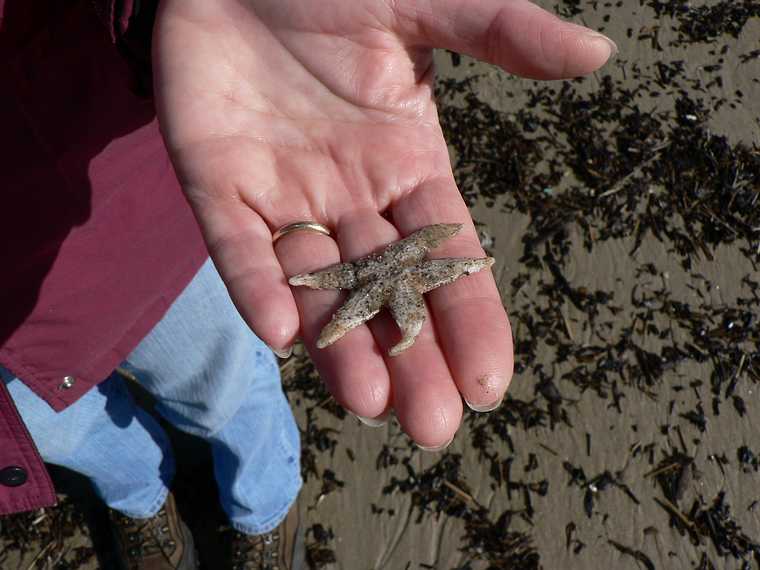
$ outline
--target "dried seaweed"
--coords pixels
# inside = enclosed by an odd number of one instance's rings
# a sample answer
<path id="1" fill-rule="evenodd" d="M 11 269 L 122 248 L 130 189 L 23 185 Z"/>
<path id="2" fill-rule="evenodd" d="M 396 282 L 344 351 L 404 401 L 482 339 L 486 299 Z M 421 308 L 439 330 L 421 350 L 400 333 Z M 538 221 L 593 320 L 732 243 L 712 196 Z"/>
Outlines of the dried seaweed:
<path id="1" fill-rule="evenodd" d="M 760 470 L 760 458 L 752 452 L 750 448 L 746 446 L 741 446 L 737 451 L 737 456 L 744 472 L 756 471 Z"/>
<path id="2" fill-rule="evenodd" d="M 13 552 L 22 555 L 32 552 L 36 553 L 29 568 L 55 568 L 59 570 L 73 570 L 90 567 L 96 559 L 96 551 L 90 546 L 80 546 L 72 548 L 69 542 L 79 530 L 86 538 L 89 534 L 82 511 L 69 499 L 63 499 L 56 508 L 42 509 L 32 512 L 3 517 L 0 521 L 0 566 L 5 568 L 4 560 Z"/>
<path id="3" fill-rule="evenodd" d="M 719 556 L 731 556 L 736 559 L 747 562 L 753 560 L 756 564 L 760 564 L 760 544 L 744 533 L 741 528 L 731 516 L 730 507 L 725 498 L 726 493 L 721 490 L 708 508 L 696 499 L 689 512 L 685 513 L 680 511 L 666 501 L 657 501 L 670 515 L 670 523 L 683 534 L 688 535 L 694 545 L 701 545 L 704 537 L 710 540 Z"/>
<path id="4" fill-rule="evenodd" d="M 641 563 L 647 570 L 655 570 L 655 566 L 648 556 L 640 550 L 634 549 L 623 545 L 613 540 L 608 540 L 609 543 L 617 550 L 623 554 L 633 557 L 636 561 Z"/>
<path id="5" fill-rule="evenodd" d="M 315 524 L 306 530 L 306 561 L 311 569 L 319 569 L 329 566 L 337 561 L 334 551 L 331 546 L 335 538 L 332 528 L 326 528 L 321 524 Z"/>
<path id="6" fill-rule="evenodd" d="M 522 510 L 506 510 L 495 521 L 489 516 L 489 512 L 474 499 L 467 484 L 461 476 L 462 455 L 447 452 L 437 463 L 420 473 L 413 468 L 409 456 L 401 462 L 407 474 L 403 479 L 394 476 L 383 490 L 384 494 L 402 493 L 411 495 L 411 509 L 417 512 L 416 522 L 421 523 L 426 515 L 455 517 L 463 520 L 465 531 L 460 549 L 473 560 L 487 561 L 489 570 L 537 570 L 541 568 L 540 559 L 529 534 L 511 528 L 515 515 L 526 516 L 530 509 L 528 505 Z M 545 488 L 539 483 L 538 487 L 521 484 L 518 488 L 545 494 Z"/>
<path id="7" fill-rule="evenodd" d="M 627 484 L 622 481 L 622 473 L 616 473 L 614 474 L 609 471 L 605 471 L 591 478 L 587 477 L 583 469 L 567 461 L 563 463 L 563 467 L 570 477 L 567 485 L 580 487 L 584 491 L 583 500 L 583 509 L 587 517 L 591 518 L 593 514 L 595 501 L 598 494 L 604 491 L 609 487 L 615 487 L 623 491 L 630 500 L 635 504 L 640 504 L 640 502 Z"/>
<path id="8" fill-rule="evenodd" d="M 678 43 L 698 43 L 709 42 L 726 33 L 736 39 L 750 19 L 760 17 L 760 6 L 753 0 L 723 0 L 709 5 L 699 6 L 692 6 L 688 0 L 647 0 L 646 4 L 653 8 L 657 16 L 667 15 L 677 19 Z"/>
<path id="9" fill-rule="evenodd" d="M 543 86 L 534 88 L 530 109 L 540 104 L 552 119 L 541 118 L 527 109 L 511 114 L 497 112 L 477 98 L 474 77 L 464 82 L 442 82 L 438 98 L 465 101 L 464 106 L 444 105 L 441 114 L 448 140 L 454 147 L 456 174 L 465 199 L 528 214 L 533 222 L 524 237 L 525 249 L 522 261 L 537 267 L 536 248 L 540 243 L 556 242 L 558 263 L 568 250 L 560 244 L 567 239 L 565 228 L 571 223 L 581 226 L 588 249 L 596 241 L 635 235 L 634 252 L 647 232 L 672 244 L 687 269 L 695 255 L 712 256 L 711 248 L 720 243 L 744 242 L 740 249 L 749 257 L 757 260 L 760 218 L 757 187 L 760 182 L 760 153 L 741 144 L 732 145 L 709 128 L 706 121 L 710 114 L 702 101 L 677 88 L 674 108 L 669 112 L 643 113 L 635 103 L 649 94 L 642 86 L 635 92 L 618 86 L 608 75 L 603 77 L 598 92 L 582 96 L 569 81 L 559 89 Z M 552 190 L 563 180 L 567 166 L 581 186 L 568 186 L 557 192 Z M 683 224 L 672 223 L 678 217 Z"/>
<path id="10" fill-rule="evenodd" d="M 651 471 L 646 475 L 655 477 L 665 496 L 671 503 L 676 504 L 681 500 L 693 481 L 695 474 L 694 458 L 687 455 L 679 451 L 675 451 L 670 454 L 666 455 L 660 463 Z"/>

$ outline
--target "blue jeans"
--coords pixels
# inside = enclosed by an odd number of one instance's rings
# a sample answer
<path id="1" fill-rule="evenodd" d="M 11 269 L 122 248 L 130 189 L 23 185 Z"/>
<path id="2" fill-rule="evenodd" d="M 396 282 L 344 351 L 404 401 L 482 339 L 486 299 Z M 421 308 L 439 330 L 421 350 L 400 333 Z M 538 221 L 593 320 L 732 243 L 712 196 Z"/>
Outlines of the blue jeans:
<path id="1" fill-rule="evenodd" d="M 299 432 L 289 405 L 283 393 L 277 363 L 270 349 L 249 330 L 234 306 L 213 264 L 209 259 L 148 336 L 133 351 L 123 364 L 157 400 L 156 410 L 175 427 L 209 441 L 222 505 L 234 528 L 249 535 L 269 532 L 283 520 L 301 488 Z M 86 475 L 106 505 L 136 519 L 152 517 L 164 503 L 175 469 L 168 438 L 155 419 L 135 404 L 122 378 L 115 373 L 61 413 L 57 413 L 6 369 L 0 367 L 0 376 L 5 383 L 44 460 Z"/>

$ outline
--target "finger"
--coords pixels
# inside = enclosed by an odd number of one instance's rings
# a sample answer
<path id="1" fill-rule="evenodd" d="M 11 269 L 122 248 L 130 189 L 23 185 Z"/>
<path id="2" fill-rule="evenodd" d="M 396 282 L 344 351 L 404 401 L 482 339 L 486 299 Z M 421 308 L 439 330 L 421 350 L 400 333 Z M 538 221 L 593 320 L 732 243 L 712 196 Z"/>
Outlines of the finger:
<path id="1" fill-rule="evenodd" d="M 510 73 L 536 79 L 557 79 L 574 77 L 587 74 L 602 66 L 617 50 L 615 44 L 603 35 L 581 26 L 564 21 L 526 0 L 484 0 L 477 2 L 466 0 L 441 0 L 434 2 L 419 0 L 402 0 L 394 4 L 402 35 L 412 42 L 423 42 L 431 47 L 444 47 L 498 65 Z"/>
<path id="2" fill-rule="evenodd" d="M 513 353 L 511 329 L 492 272 L 486 269 L 429 292 L 427 296 L 439 338 L 455 381 L 463 397 L 471 408 L 480 411 L 488 411 L 500 403 L 512 377 L 513 369 Z M 452 179 L 441 178 L 424 183 L 395 203 L 392 208 L 394 223 L 402 233 L 409 234 L 423 226 L 435 223 L 462 223 L 463 227 L 459 234 L 444 243 L 432 252 L 432 257 L 484 257 L 471 217 Z"/>
<path id="3" fill-rule="evenodd" d="M 321 331 L 344 301 L 346 295 L 335 290 L 316 290 L 297 286 L 293 292 L 301 319 L 301 329 L 302 337 L 312 358 L 328 388 L 339 403 L 355 414 L 367 418 L 375 418 L 382 415 L 389 405 L 390 395 L 389 375 L 382 356 L 369 329 L 365 326 L 359 326 L 338 342 L 320 350 L 315 346 Z M 322 269 L 341 260 L 338 248 L 332 237 L 304 231 L 298 231 L 282 237 L 275 245 L 275 250 L 287 277 Z"/>
<path id="4" fill-rule="evenodd" d="M 212 205 L 195 204 L 196 214 L 211 256 L 240 314 L 256 334 L 271 347 L 280 350 L 290 346 L 298 334 L 299 318 L 296 305 L 273 248 L 271 233 L 267 225 L 259 215 L 243 203 L 231 201 L 227 203 L 217 199 Z"/>
<path id="5" fill-rule="evenodd" d="M 461 399 L 434 331 L 429 314 L 413 346 L 396 356 L 388 356 L 388 350 L 400 341 L 401 332 L 388 313 L 384 312 L 368 324 L 382 350 L 392 383 L 393 405 L 397 417 L 405 432 L 422 447 L 436 448 L 446 444 L 452 439 L 461 422 L 462 408 Z M 399 234 L 393 225 L 374 211 L 364 210 L 341 218 L 338 229 L 338 242 L 344 259 L 355 260 L 399 239 Z M 348 339 L 352 333 L 343 338 Z"/>

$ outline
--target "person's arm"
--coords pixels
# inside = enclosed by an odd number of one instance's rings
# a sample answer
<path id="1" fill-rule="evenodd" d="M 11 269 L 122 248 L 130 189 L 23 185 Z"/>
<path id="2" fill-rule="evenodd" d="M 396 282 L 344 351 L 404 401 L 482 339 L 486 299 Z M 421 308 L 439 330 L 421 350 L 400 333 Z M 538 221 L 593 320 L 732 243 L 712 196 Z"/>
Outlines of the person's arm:
<path id="1" fill-rule="evenodd" d="M 489 409 L 501 402 L 513 373 L 512 334 L 492 273 L 484 271 L 432 292 L 427 298 L 430 314 L 414 346 L 396 357 L 386 355 L 400 334 L 390 319 L 381 317 L 359 327 L 325 350 L 314 346 L 320 331 L 342 300 L 336 292 L 289 288 L 287 277 L 359 257 L 431 223 L 462 223 L 464 230 L 435 251 L 439 257 L 482 257 L 483 253 L 473 223 L 454 181 L 433 98 L 433 47 L 445 47 L 497 64 L 506 71 L 542 80 L 586 75 L 606 63 L 615 45 L 598 33 L 563 21 L 525 0 L 244 0 L 162 0 L 154 36 L 154 80 L 160 124 L 177 173 L 201 227 L 210 252 L 241 314 L 265 343 L 282 350 L 300 335 L 335 399 L 358 416 L 376 418 L 393 407 L 404 430 L 423 447 L 439 447 L 452 439 L 462 419 L 462 397 L 475 409 Z M 335 239 L 305 232 L 292 234 L 272 245 L 272 233 L 283 225 L 300 220 L 313 220 L 334 229 Z"/>

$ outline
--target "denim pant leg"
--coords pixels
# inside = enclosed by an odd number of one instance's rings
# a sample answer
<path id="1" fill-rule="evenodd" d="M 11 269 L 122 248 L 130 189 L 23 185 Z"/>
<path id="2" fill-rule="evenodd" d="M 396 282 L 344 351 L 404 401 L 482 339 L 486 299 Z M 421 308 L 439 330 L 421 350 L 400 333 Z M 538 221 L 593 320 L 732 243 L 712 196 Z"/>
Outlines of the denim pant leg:
<path id="1" fill-rule="evenodd" d="M 164 503 L 174 471 L 174 462 L 167 435 L 151 416 L 135 404 L 122 378 L 114 374 L 59 414 L 7 370 L 0 366 L 0 380 L 5 382 L 12 398 L 42 457 L 46 462 L 68 468 L 89 478 L 97 494 L 110 507 L 134 518 L 146 518 L 155 514 Z"/>
<path id="2" fill-rule="evenodd" d="M 156 410 L 177 428 L 206 439 L 211 445 L 222 505 L 233 527 L 245 533 L 258 534 L 270 531 L 280 523 L 295 500 L 301 487 L 299 433 L 288 402 L 282 390 L 277 362 L 268 347 L 251 332 L 234 307 L 213 264 L 209 259 L 158 324 L 130 355 L 124 365 L 157 400 Z"/>

